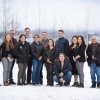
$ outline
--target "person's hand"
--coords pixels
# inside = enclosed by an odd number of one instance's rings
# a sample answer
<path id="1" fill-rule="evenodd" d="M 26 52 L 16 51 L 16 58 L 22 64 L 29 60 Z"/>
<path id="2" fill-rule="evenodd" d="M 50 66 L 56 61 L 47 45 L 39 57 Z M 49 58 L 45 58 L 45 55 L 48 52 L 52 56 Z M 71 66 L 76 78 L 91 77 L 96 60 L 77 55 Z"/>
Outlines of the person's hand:
<path id="1" fill-rule="evenodd" d="M 63 82 L 63 78 L 60 78 L 60 82 L 64 83 Z"/>
<path id="2" fill-rule="evenodd" d="M 12 63 L 12 59 L 9 57 L 7 57 L 10 63 L 11 61 Z"/>
<path id="3" fill-rule="evenodd" d="M 93 56 L 95 55 L 92 55 L 92 59 L 97 59 Z"/>
<path id="4" fill-rule="evenodd" d="M 58 75 L 61 77 L 63 77 L 64 73 L 62 72 Z"/>
<path id="5" fill-rule="evenodd" d="M 49 61 L 49 63 L 52 63 L 52 61 Z"/>
<path id="6" fill-rule="evenodd" d="M 76 60 L 73 55 L 73 60 L 76 61 Z"/>
<path id="7" fill-rule="evenodd" d="M 47 59 L 48 64 L 49 63 L 49 59 Z"/>
<path id="8" fill-rule="evenodd" d="M 69 57 L 66 58 L 69 60 Z"/>
<path id="9" fill-rule="evenodd" d="M 38 60 L 42 60 L 42 56 L 41 55 L 38 59 Z"/>

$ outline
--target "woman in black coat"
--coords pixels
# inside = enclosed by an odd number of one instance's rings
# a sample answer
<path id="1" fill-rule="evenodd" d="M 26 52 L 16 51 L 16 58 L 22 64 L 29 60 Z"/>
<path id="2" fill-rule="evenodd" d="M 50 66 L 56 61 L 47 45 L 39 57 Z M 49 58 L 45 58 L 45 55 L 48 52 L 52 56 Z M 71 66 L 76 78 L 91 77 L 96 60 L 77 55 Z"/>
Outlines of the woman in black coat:
<path id="1" fill-rule="evenodd" d="M 25 82 L 25 78 L 27 65 L 29 60 L 30 54 L 30 48 L 29 50 L 30 46 L 29 48 L 29 43 L 25 41 L 25 37 L 26 38 L 24 34 L 20 35 L 20 40 L 19 41 L 15 46 L 13 51 L 13 55 L 16 57 L 19 69 L 18 74 L 18 85 L 27 85 Z M 21 81 L 22 78 L 22 83 Z"/>
<path id="2" fill-rule="evenodd" d="M 53 71 L 55 59 L 57 58 L 58 52 L 56 47 L 54 47 L 54 41 L 51 39 L 49 39 L 47 48 L 44 50 L 43 57 L 45 61 L 45 64 L 47 68 L 48 84 L 47 85 L 53 86 Z"/>
<path id="3" fill-rule="evenodd" d="M 83 70 L 85 59 L 85 50 L 86 46 L 84 40 L 85 39 L 81 36 L 78 36 L 78 41 L 79 45 L 75 48 L 75 53 L 73 57 L 73 60 L 76 61 L 76 66 L 79 74 L 80 84 L 77 86 L 80 87 L 84 88 L 84 75 Z"/>
<path id="4" fill-rule="evenodd" d="M 75 48 L 77 47 L 78 43 L 78 37 L 77 36 L 73 36 L 72 39 L 72 43 L 69 47 L 68 54 L 69 59 L 73 68 L 72 71 L 72 75 L 74 75 L 74 84 L 71 86 L 77 87 L 78 85 L 78 71 L 77 70 L 75 60 L 74 62 L 73 57 L 75 53 Z"/>

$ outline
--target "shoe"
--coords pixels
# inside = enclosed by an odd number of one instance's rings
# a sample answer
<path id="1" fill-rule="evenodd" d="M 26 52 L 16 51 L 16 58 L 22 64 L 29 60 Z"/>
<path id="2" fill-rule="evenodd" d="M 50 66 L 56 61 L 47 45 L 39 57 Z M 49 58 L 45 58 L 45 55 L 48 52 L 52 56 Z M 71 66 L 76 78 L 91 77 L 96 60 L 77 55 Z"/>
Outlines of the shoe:
<path id="1" fill-rule="evenodd" d="M 78 82 L 73 82 L 75 83 L 71 86 L 73 87 L 77 87 L 78 86 Z"/>
<path id="2" fill-rule="evenodd" d="M 24 82 L 21 84 L 26 85 L 28 84 Z"/>
<path id="3" fill-rule="evenodd" d="M 4 81 L 4 86 L 8 86 L 8 85 L 7 81 Z"/>
<path id="4" fill-rule="evenodd" d="M 97 88 L 100 88 L 100 82 L 98 83 L 97 84 Z"/>
<path id="5" fill-rule="evenodd" d="M 1 87 L 1 83 L 0 85 Z"/>
<path id="6" fill-rule="evenodd" d="M 84 88 L 84 87 L 83 83 L 81 83 L 77 86 L 80 88 Z"/>
<path id="7" fill-rule="evenodd" d="M 32 85 L 37 86 L 37 84 L 36 83 L 32 83 Z"/>
<path id="8" fill-rule="evenodd" d="M 27 84 L 33 84 L 31 82 L 27 82 Z"/>
<path id="9" fill-rule="evenodd" d="M 41 84 L 39 83 L 35 83 L 39 86 L 41 86 Z"/>
<path id="10" fill-rule="evenodd" d="M 11 84 L 16 84 L 13 80 L 12 82 L 8 82 Z"/>
<path id="11" fill-rule="evenodd" d="M 16 84 L 22 86 L 24 84 L 21 83 Z"/>
<path id="12" fill-rule="evenodd" d="M 6 81 L 8 85 L 12 85 L 7 81 Z"/>
<path id="13" fill-rule="evenodd" d="M 96 88 L 96 82 L 92 82 L 92 84 L 91 88 Z"/>
<path id="14" fill-rule="evenodd" d="M 57 82 L 59 83 L 55 86 L 62 86 L 64 84 L 61 82 Z"/>
<path id="15" fill-rule="evenodd" d="M 66 80 L 68 81 L 64 83 L 64 86 L 70 86 L 70 80 Z"/>

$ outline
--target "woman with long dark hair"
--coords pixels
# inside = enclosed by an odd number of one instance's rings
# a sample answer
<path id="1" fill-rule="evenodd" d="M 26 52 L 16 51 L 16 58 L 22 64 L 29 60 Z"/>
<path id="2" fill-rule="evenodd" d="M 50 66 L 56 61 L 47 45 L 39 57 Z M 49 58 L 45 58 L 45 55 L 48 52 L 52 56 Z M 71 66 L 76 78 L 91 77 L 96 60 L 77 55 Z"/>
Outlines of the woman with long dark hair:
<path id="1" fill-rule="evenodd" d="M 77 86 L 80 87 L 84 88 L 84 74 L 83 70 L 85 59 L 85 50 L 86 46 L 84 40 L 85 39 L 81 36 L 78 36 L 78 45 L 75 49 L 75 53 L 73 57 L 73 60 L 76 61 L 76 66 L 79 74 L 80 84 Z"/>
<path id="2" fill-rule="evenodd" d="M 49 39 L 47 48 L 44 50 L 43 57 L 45 61 L 45 64 L 47 68 L 48 84 L 47 85 L 53 86 L 53 74 L 54 62 L 57 57 L 58 53 L 57 49 L 58 48 L 54 47 L 54 41 L 51 39 Z"/>
<path id="3" fill-rule="evenodd" d="M 12 51 L 14 46 L 13 45 L 11 38 L 9 34 L 6 34 L 5 37 L 4 42 L 2 44 L 2 57 L 3 71 L 3 76 L 4 86 L 7 86 L 11 84 L 8 82 L 10 73 L 10 71 L 13 59 Z"/>
<path id="4" fill-rule="evenodd" d="M 74 84 L 71 86 L 77 87 L 78 85 L 78 71 L 77 70 L 75 60 L 74 62 L 73 58 L 75 51 L 75 49 L 78 45 L 78 36 L 73 36 L 72 39 L 72 43 L 69 47 L 68 54 L 69 59 L 73 68 L 72 71 L 72 75 L 74 75 Z"/>

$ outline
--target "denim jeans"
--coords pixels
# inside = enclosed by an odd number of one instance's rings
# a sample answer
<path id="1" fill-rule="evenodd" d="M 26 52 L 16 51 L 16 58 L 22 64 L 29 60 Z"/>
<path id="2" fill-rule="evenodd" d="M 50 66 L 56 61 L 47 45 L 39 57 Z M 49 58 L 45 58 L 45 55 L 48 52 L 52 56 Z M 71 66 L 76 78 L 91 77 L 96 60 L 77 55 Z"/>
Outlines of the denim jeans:
<path id="1" fill-rule="evenodd" d="M 10 71 L 9 82 L 13 82 L 13 73 L 12 73 L 15 62 L 15 58 L 12 63 L 11 70 Z"/>
<path id="2" fill-rule="evenodd" d="M 99 83 L 100 81 L 100 67 L 96 66 L 96 64 L 95 63 L 91 63 L 90 66 L 90 70 L 91 78 L 92 82 L 96 82 L 96 78 L 95 73 L 97 76 L 97 83 Z"/>
<path id="3" fill-rule="evenodd" d="M 37 60 L 33 59 L 32 62 L 33 67 L 32 78 L 32 83 L 40 83 L 40 77 L 39 79 L 40 75 L 40 71 L 42 66 L 42 60 Z"/>
<path id="4" fill-rule="evenodd" d="M 67 80 L 70 80 L 71 82 L 72 72 L 70 71 L 62 77 L 63 79 L 63 81 L 64 79 L 66 84 Z M 53 79 L 55 82 L 60 82 L 60 79 L 55 75 L 54 74 Z"/>

